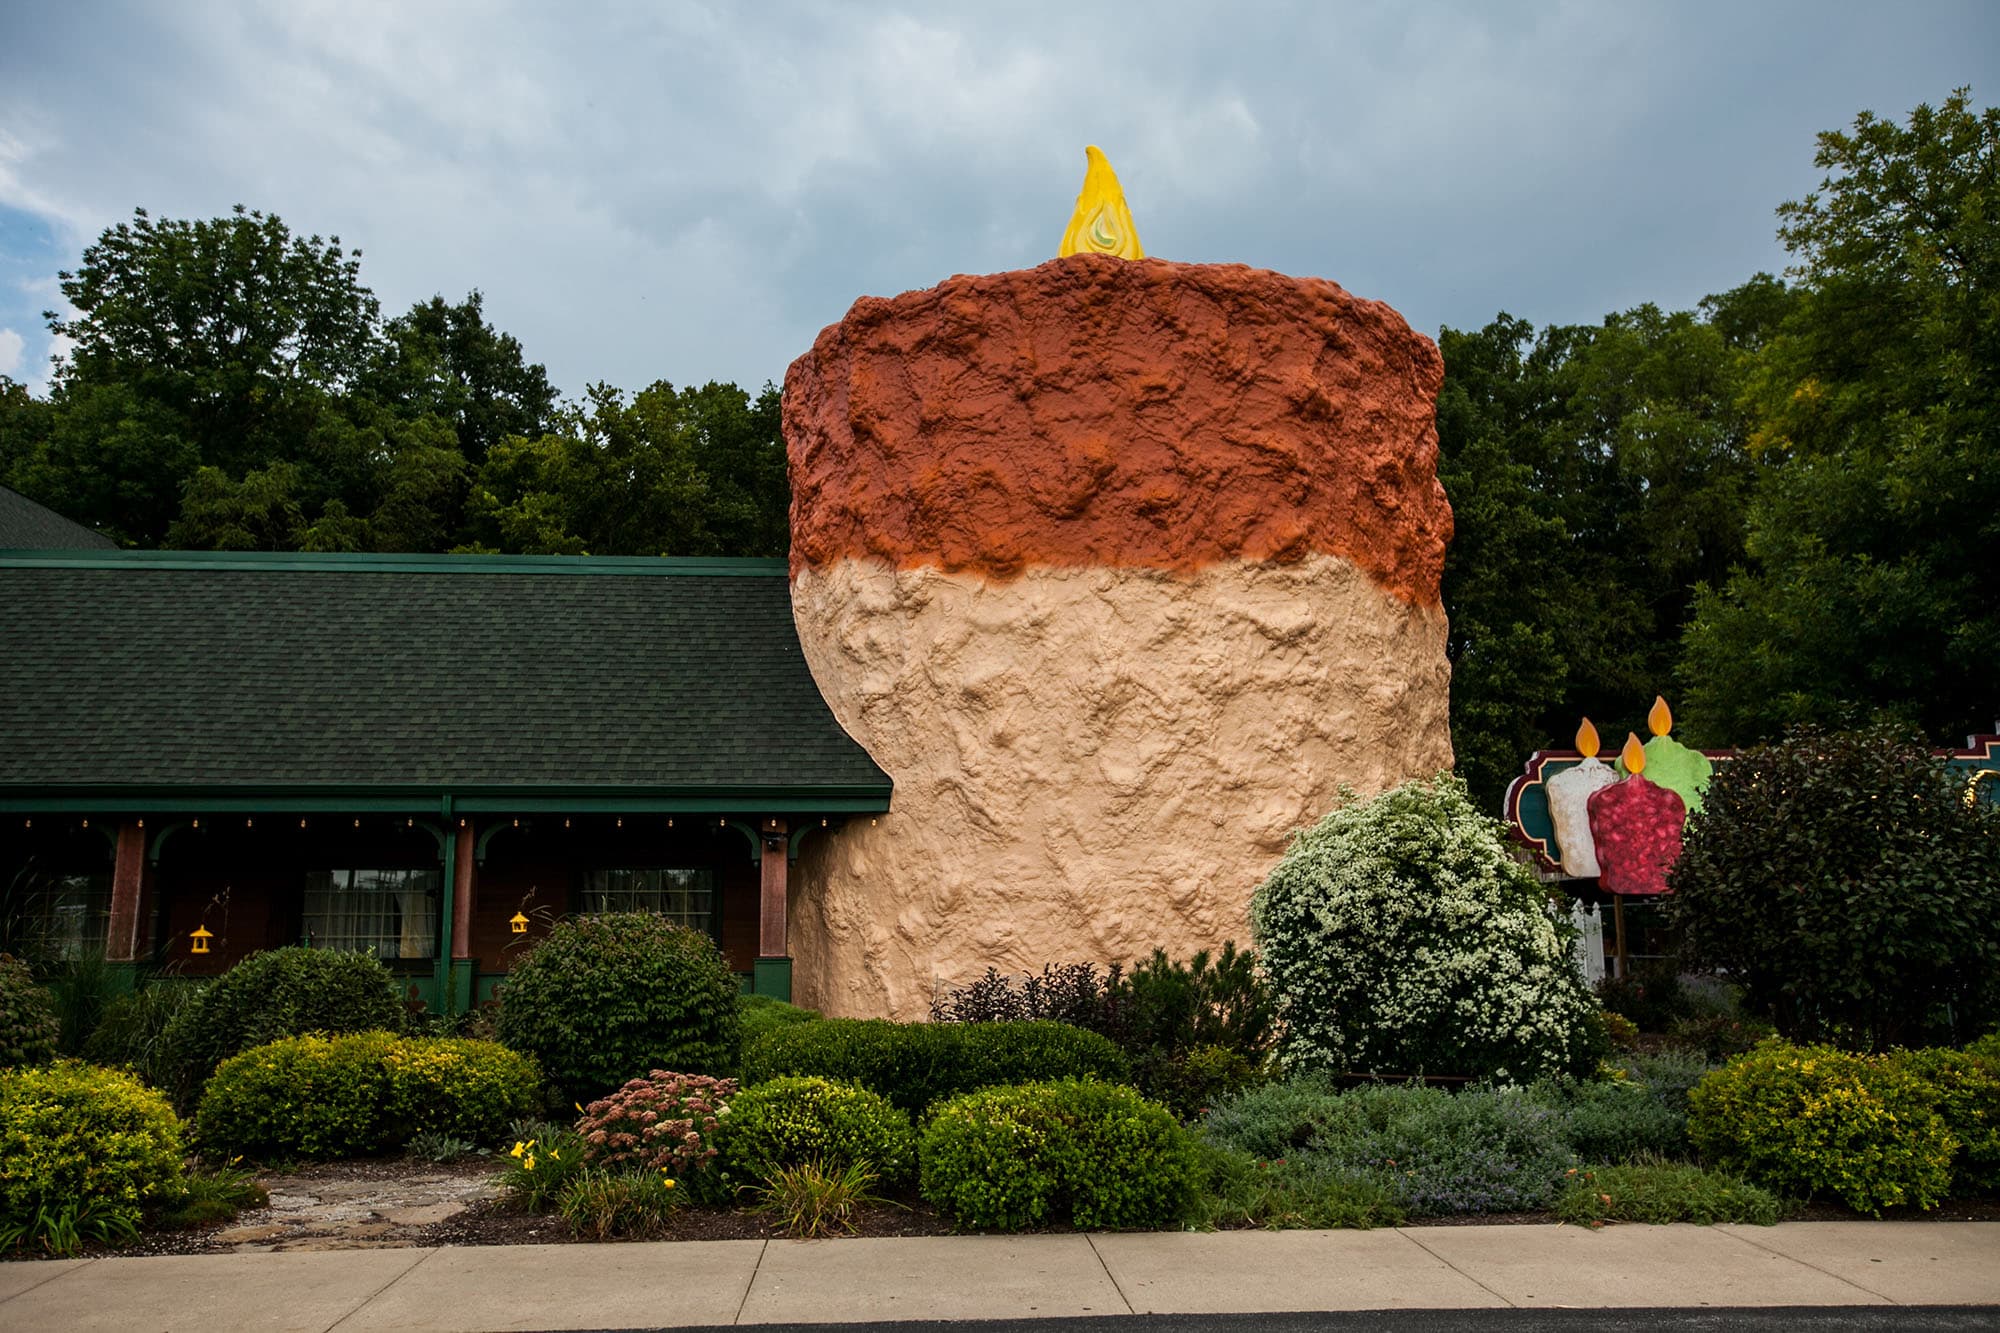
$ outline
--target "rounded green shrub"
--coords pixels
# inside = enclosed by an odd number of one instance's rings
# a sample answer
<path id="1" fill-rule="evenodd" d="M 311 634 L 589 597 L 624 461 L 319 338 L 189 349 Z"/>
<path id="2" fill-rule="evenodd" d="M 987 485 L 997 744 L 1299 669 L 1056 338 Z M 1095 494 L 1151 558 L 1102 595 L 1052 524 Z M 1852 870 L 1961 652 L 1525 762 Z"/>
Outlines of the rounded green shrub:
<path id="1" fill-rule="evenodd" d="M 1129 1077 L 1129 1062 L 1114 1042 L 1096 1033 L 1055 1022 L 933 1023 L 895 1023 L 884 1020 L 829 1019 L 770 1030 L 745 1048 L 742 1079 L 747 1086 L 786 1075 L 813 1075 L 859 1084 L 913 1114 L 942 1099 L 983 1087 L 1073 1077 L 1123 1081 Z"/>
<path id="2" fill-rule="evenodd" d="M 1282 1056 L 1287 1069 L 1407 1076 L 1422 1074 L 1466 1075 L 1524 1082 L 1552 1074 L 1588 1075 L 1607 1047 L 1596 1006 L 1570 956 L 1573 929 L 1555 911 L 1534 874 L 1508 851 L 1500 824 L 1476 810 L 1461 780 L 1444 774 L 1432 781 L 1411 781 L 1369 800 L 1349 800 L 1296 838 L 1282 861 L 1252 898 L 1251 917 L 1257 948 L 1283 1017 Z"/>
<path id="3" fill-rule="evenodd" d="M 942 1103 L 930 1115 L 919 1144 L 922 1195 L 965 1227 L 1009 1231 L 1064 1220 L 1080 1228 L 1154 1228 L 1176 1225 L 1194 1205 L 1202 1162 L 1194 1139 L 1165 1107 L 1147 1101 L 1131 1088 L 1088 1080 L 1066 1080 L 986 1088 Z"/>
<path id="4" fill-rule="evenodd" d="M 778 1168 L 801 1166 L 810 1161 L 835 1169 L 860 1164 L 870 1167 L 879 1179 L 893 1185 L 912 1179 L 917 1162 L 916 1137 L 909 1116 L 884 1098 L 860 1086 L 815 1076 L 777 1078 L 743 1091 L 731 1101 L 719 1136 L 720 1164 L 728 1180 L 741 1184 L 765 1180 Z"/>
<path id="5" fill-rule="evenodd" d="M 331 1034 L 403 1030 L 405 1011 L 392 975 L 373 955 L 289 946 L 250 955 L 194 996 L 168 1021 L 160 1038 L 171 1094 L 184 1110 L 198 1104 L 204 1083 L 220 1063 L 239 1052 L 283 1039 L 312 1033 Z"/>
<path id="6" fill-rule="evenodd" d="M 563 1101 L 587 1101 L 655 1069 L 721 1075 L 732 1072 L 740 1053 L 739 985 L 717 946 L 706 935 L 647 912 L 576 918 L 560 922 L 511 972 L 503 993 L 498 1032 L 503 1043 L 534 1056 Z"/>
<path id="7" fill-rule="evenodd" d="M 793 1005 L 768 996 L 756 995 L 739 996 L 739 1006 L 742 1040 L 745 1047 L 766 1032 L 776 1028 L 799 1023 L 817 1021 L 823 1017 L 818 1011 Z"/>
<path id="8" fill-rule="evenodd" d="M 0 953 L 0 1068 L 44 1064 L 54 1058 L 60 1034 L 60 1025 L 51 993 L 35 982 L 27 963 Z"/>
<path id="9" fill-rule="evenodd" d="M 1896 1061 L 1859 1056 L 1824 1046 L 1799 1047 L 1774 1039 L 1707 1076 L 1689 1094 L 1689 1133 L 1697 1149 L 1712 1164 L 1785 1194 L 1835 1196 L 1856 1210 L 1876 1213 L 1889 1206 L 1932 1207 L 1946 1196 L 1958 1144 L 1935 1109 L 1935 1091 Z"/>
<path id="10" fill-rule="evenodd" d="M 1785 1038 L 1871 1051 L 1959 1042 L 2000 1020 L 2000 808 L 1965 800 L 1964 779 L 1933 756 L 1925 744 L 1882 728 L 1835 733 L 1802 728 L 1719 767 L 1700 810 L 1689 818 L 1680 855 L 1671 870 L 1669 909 L 1686 962 L 1701 970 L 1724 971 L 1742 985 L 1746 1008 L 1772 1020 Z"/>
<path id="11" fill-rule="evenodd" d="M 86 1215 L 130 1234 L 147 1204 L 179 1193 L 183 1174 L 182 1128 L 166 1098 L 127 1073 L 64 1060 L 57 1064 L 0 1071 L 0 1231 L 33 1234 L 37 1217 L 68 1211 L 73 1218 Z"/>
<path id="12" fill-rule="evenodd" d="M 207 1084 L 196 1118 L 196 1134 L 204 1151 L 225 1156 L 329 1158 L 379 1154 L 427 1131 L 480 1142 L 497 1141 L 510 1123 L 533 1113 L 540 1104 L 540 1074 L 531 1060 L 496 1043 L 450 1038 L 403 1038 L 378 1032 L 291 1038 L 240 1053 L 223 1062 Z"/>

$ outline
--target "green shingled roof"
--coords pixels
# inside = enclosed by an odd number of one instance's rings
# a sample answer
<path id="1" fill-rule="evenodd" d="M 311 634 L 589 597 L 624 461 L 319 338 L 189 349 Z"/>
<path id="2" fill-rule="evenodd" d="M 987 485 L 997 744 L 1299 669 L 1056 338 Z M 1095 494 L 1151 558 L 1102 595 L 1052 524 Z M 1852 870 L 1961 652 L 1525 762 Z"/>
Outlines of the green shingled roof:
<path id="1" fill-rule="evenodd" d="M 349 790 L 768 795 L 770 809 L 886 808 L 890 781 L 828 711 L 799 651 L 783 561 L 558 558 L 196 555 L 125 553 L 105 556 L 0 555 L 0 798 L 133 789 L 212 792 Z"/>
<path id="2" fill-rule="evenodd" d="M 112 540 L 4 486 L 0 486 L 0 550 L 111 549 L 116 546 Z"/>

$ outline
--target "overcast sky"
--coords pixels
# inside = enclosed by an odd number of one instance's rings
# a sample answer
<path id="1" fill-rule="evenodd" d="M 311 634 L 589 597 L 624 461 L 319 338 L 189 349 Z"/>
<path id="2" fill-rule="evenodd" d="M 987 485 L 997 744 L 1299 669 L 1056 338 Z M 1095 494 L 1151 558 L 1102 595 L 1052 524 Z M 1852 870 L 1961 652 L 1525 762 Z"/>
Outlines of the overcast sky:
<path id="1" fill-rule="evenodd" d="M 51 346 L 39 312 L 59 300 L 54 279 L 102 229 L 143 206 L 159 217 L 219 217 L 238 201 L 364 250 L 362 276 L 391 314 L 433 294 L 485 293 L 487 314 L 571 393 L 600 378 L 619 385 L 772 380 L 858 297 L 929 286 L 952 274 L 1031 266 L 1053 256 L 1083 175 L 1085 143 L 1101 145 L 1120 174 L 1147 252 L 1176 260 L 1241 262 L 1330 279 L 1398 307 L 1419 330 L 1482 325 L 1501 309 L 1539 322 L 1588 321 L 1646 300 L 1677 308 L 1782 264 L 1772 209 L 1815 186 L 1814 136 L 1867 108 L 1896 118 L 1967 83 L 1981 106 L 2000 100 L 2000 4 L 1751 0 L 1726 3 L 1144 4 L 455 4 L 415 1 L 67 3 L 0 7 L 0 373 L 41 386 Z"/>

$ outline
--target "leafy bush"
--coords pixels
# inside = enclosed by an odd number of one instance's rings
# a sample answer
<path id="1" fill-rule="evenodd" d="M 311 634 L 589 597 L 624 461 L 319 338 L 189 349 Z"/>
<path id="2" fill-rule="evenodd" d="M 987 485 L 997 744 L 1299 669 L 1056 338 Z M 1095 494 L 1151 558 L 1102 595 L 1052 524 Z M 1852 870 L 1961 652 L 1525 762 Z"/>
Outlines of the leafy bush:
<path id="1" fill-rule="evenodd" d="M 404 1025 L 404 1008 L 387 967 L 371 955 L 290 946 L 251 955 L 190 998 L 168 1022 L 161 1037 L 167 1088 L 183 1111 L 197 1105 L 208 1077 L 222 1062 L 240 1052 L 284 1039 L 314 1033 L 327 1035 L 367 1032 L 399 1032 Z"/>
<path id="2" fill-rule="evenodd" d="M 426 1130 L 413 1135 L 403 1146 L 404 1155 L 412 1159 L 440 1164 L 447 1164 L 471 1155 L 477 1151 L 476 1145 L 467 1140 L 436 1131 Z"/>
<path id="3" fill-rule="evenodd" d="M 738 1086 L 731 1080 L 653 1070 L 647 1077 L 629 1080 L 618 1092 L 590 1103 L 575 1126 L 584 1143 L 585 1159 L 594 1165 L 684 1175 L 703 1169 L 718 1153 L 715 1145 L 721 1117 L 728 1114 Z"/>
<path id="4" fill-rule="evenodd" d="M 931 1008 L 934 1021 L 958 1022 L 1058 1021 L 1086 1028 L 1112 1039 L 1132 1060 L 1131 1080 L 1153 1099 L 1163 1101 L 1184 1115 L 1262 1078 L 1275 1035 L 1275 1002 L 1256 971 L 1255 955 L 1228 942 L 1216 957 L 1203 949 L 1183 964 L 1160 950 L 1128 971 L 1114 963 L 1100 976 L 1092 963 L 1049 965 L 1016 983 L 990 967 L 981 979 L 936 998 Z"/>
<path id="5" fill-rule="evenodd" d="M 1738 1178 L 1684 1164 L 1646 1162 L 1580 1169 L 1568 1178 L 1553 1210 L 1561 1221 L 1592 1227 L 1613 1220 L 1659 1224 L 1686 1222 L 1704 1225 L 1722 1223 L 1775 1224 L 1783 1213 L 1783 1203 L 1773 1194 Z"/>
<path id="6" fill-rule="evenodd" d="M 748 1086 L 786 1075 L 817 1075 L 866 1087 L 908 1112 L 917 1113 L 936 1101 L 982 1087 L 1075 1076 L 1122 1080 L 1129 1076 L 1129 1064 L 1115 1045 L 1102 1035 L 1061 1024 L 1044 1022 L 960 1024 L 917 1023 L 899 1024 L 881 1020 L 831 1019 L 769 1031 L 743 1052 L 743 1079 Z"/>
<path id="7" fill-rule="evenodd" d="M 1089 1080 L 1066 1080 L 987 1088 L 952 1099 L 934 1109 L 920 1140 L 921 1184 L 923 1196 L 965 1226 L 1008 1231 L 1065 1219 L 1079 1228 L 1135 1228 L 1173 1225 L 1189 1213 L 1196 1195 L 1198 1160 L 1194 1139 L 1165 1108 L 1142 1099 L 1133 1089 Z"/>
<path id="8" fill-rule="evenodd" d="M 1969 1053 L 1933 1048 L 1898 1052 L 1889 1059 L 1896 1068 L 1923 1082 L 1947 1132 L 1961 1144 L 1954 1162 L 1953 1192 L 1976 1193 L 2000 1188 L 2000 1068 Z"/>
<path id="9" fill-rule="evenodd" d="M 542 1212 L 554 1206 L 572 1180 L 587 1168 L 584 1143 L 580 1135 L 566 1127 L 546 1125 L 537 1133 L 513 1142 L 498 1182 L 504 1196 L 527 1211 Z"/>
<path id="10" fill-rule="evenodd" d="M 1228 1225 L 1255 1225 L 1270 1229 L 1314 1228 L 1366 1228 L 1401 1224 L 1406 1216 L 1389 1191 L 1376 1180 L 1316 1156 L 1262 1160 L 1204 1139 L 1202 1143 L 1202 1183 L 1196 1207 L 1196 1222 L 1210 1228 Z"/>
<path id="11" fill-rule="evenodd" d="M 1699 967 L 1726 971 L 1744 985 L 1746 1004 L 1795 1042 L 1827 1042 L 1855 1050 L 1956 1043 L 2000 1020 L 2000 809 L 1965 801 L 1962 781 L 1918 743 L 1881 729 L 1834 733 L 1800 728 L 1779 744 L 1752 749 L 1717 771 L 1701 810 L 1688 821 L 1682 852 L 1671 872 L 1670 913 L 1687 960 Z"/>
<path id="12" fill-rule="evenodd" d="M 1101 979 L 1093 963 L 1045 964 L 1040 974 L 1029 974 L 1018 982 L 989 966 L 980 979 L 934 997 L 931 1007 L 932 1021 L 968 1023 L 1036 1021 L 1061 1022 L 1102 1032 L 1112 1025 L 1110 1010 L 1122 977 L 1122 964 L 1112 964 Z"/>
<path id="13" fill-rule="evenodd" d="M 777 1027 L 818 1020 L 823 1016 L 818 1011 L 793 1005 L 768 996 L 756 995 L 742 995 L 738 1000 L 742 1043 L 746 1047 L 765 1032 Z"/>
<path id="14" fill-rule="evenodd" d="M 1857 1210 L 1875 1213 L 1888 1206 L 1932 1207 L 1944 1197 L 1952 1176 L 1952 1160 L 1958 1144 L 1934 1109 L 1935 1094 L 1922 1080 L 1896 1062 L 1853 1055 L 1828 1047 L 1797 1047 L 1775 1039 L 1707 1076 L 1690 1094 L 1689 1134 L 1710 1163 L 1783 1193 L 1807 1196 L 1830 1193 Z"/>
<path id="15" fill-rule="evenodd" d="M 1686 1115 L 1690 1090 L 1718 1066 L 1697 1050 L 1667 1049 L 1649 1053 L 1635 1053 L 1624 1058 L 1622 1064 L 1629 1078 L 1643 1084 L 1654 1097 L 1682 1116 Z"/>
<path id="16" fill-rule="evenodd" d="M 908 1115 L 879 1095 L 859 1086 L 813 1076 L 778 1078 L 743 1091 L 730 1105 L 728 1118 L 719 1137 L 724 1180 L 738 1183 L 767 1180 L 776 1170 L 816 1163 L 834 1172 L 861 1163 L 881 1179 L 899 1185 L 915 1175 L 917 1139 Z"/>
<path id="17" fill-rule="evenodd" d="M 60 1024 L 51 994 L 36 983 L 27 963 L 0 953 L 0 1068 L 44 1064 L 55 1058 L 60 1033 Z"/>
<path id="18" fill-rule="evenodd" d="M 1215 1108 L 1204 1122 L 1204 1132 L 1215 1141 L 1259 1159 L 1311 1165 L 1375 1181 L 1405 1210 L 1414 1214 L 1502 1212 L 1544 1206 L 1575 1159 L 1568 1146 L 1565 1116 L 1540 1097 L 1509 1089 L 1475 1087 L 1456 1093 L 1411 1085 L 1372 1085 L 1341 1091 L 1323 1077 L 1307 1076 L 1255 1090 Z"/>
<path id="19" fill-rule="evenodd" d="M 1691 1152 L 1684 1110 L 1677 1110 L 1642 1081 L 1627 1079 L 1607 1079 L 1545 1089 L 1542 1095 L 1563 1115 L 1567 1142 L 1575 1155 L 1585 1161 L 1616 1163 L 1643 1157 L 1685 1159 Z"/>
<path id="20" fill-rule="evenodd" d="M 788 1235 L 800 1239 L 823 1237 L 839 1230 L 855 1233 L 854 1211 L 862 1205 L 885 1202 L 872 1191 L 878 1177 L 864 1162 L 854 1161 L 834 1168 L 810 1159 L 795 1166 L 776 1168 L 760 1190 L 757 1211 L 776 1214 Z"/>
<path id="21" fill-rule="evenodd" d="M 1698 1053 L 1709 1061 L 1719 1062 L 1748 1052 L 1775 1033 L 1776 1029 L 1767 1021 L 1743 1015 L 1704 1014 L 1681 1019 L 1671 1025 L 1669 1035 L 1681 1047 Z"/>
<path id="22" fill-rule="evenodd" d="M 268 1193 L 250 1170 L 225 1165 L 213 1167 L 198 1167 L 187 1171 L 177 1191 L 163 1198 L 154 1220 L 157 1226 L 170 1230 L 185 1229 L 228 1221 L 245 1209 L 261 1207 L 268 1203 Z"/>
<path id="23" fill-rule="evenodd" d="M 1648 964 L 1634 967 L 1632 974 L 1624 978 L 1607 976 L 1597 985 L 1597 996 L 1603 1008 L 1628 1018 L 1644 1032 L 1666 1033 L 1675 1023 L 1691 1016 L 1693 1009 L 1677 971 L 1672 965 Z"/>
<path id="24" fill-rule="evenodd" d="M 0 1070 L 0 1207 L 0 1243 L 16 1246 L 37 1243 L 54 1253 L 72 1252 L 82 1239 L 117 1240 L 134 1235 L 144 1207 L 179 1193 L 184 1170 L 180 1125 L 166 1099 L 128 1074 L 65 1060 L 51 1065 Z"/>
<path id="25" fill-rule="evenodd" d="M 197 999 L 204 987 L 199 983 L 155 980 L 137 990 L 109 1001 L 97 1026 L 84 1043 L 83 1058 L 97 1064 L 129 1069 L 153 1086 L 166 1088 L 171 1082 L 173 1066 L 164 1037 L 174 1018 Z"/>
<path id="26" fill-rule="evenodd" d="M 737 982 L 716 944 L 704 934 L 647 912 L 568 919 L 559 923 L 511 972 L 504 991 L 498 1027 L 503 1042 L 535 1057 L 564 1101 L 589 1100 L 655 1068 L 719 1075 L 733 1070 L 741 1047 Z"/>
<path id="27" fill-rule="evenodd" d="M 1476 811 L 1461 780 L 1444 774 L 1431 782 L 1410 782 L 1370 800 L 1351 800 L 1302 833 L 1251 901 L 1252 928 L 1284 1022 L 1282 1053 L 1288 1069 L 1404 1075 L 1463 1074 L 1526 1081 L 1552 1074 L 1588 1075 L 1607 1046 L 1594 1004 L 1570 958 L 1571 926 L 1557 916 L 1532 872 L 1509 854 L 1498 823 Z"/>
<path id="28" fill-rule="evenodd" d="M 666 1230 L 681 1199 L 673 1176 L 659 1171 L 615 1171 L 586 1165 L 565 1180 L 556 1199 L 556 1210 L 575 1234 L 597 1240 L 620 1238 L 643 1239 L 658 1236 Z"/>
<path id="29" fill-rule="evenodd" d="M 60 1026 L 59 1051 L 63 1056 L 81 1056 L 88 1038 L 94 1033 L 109 1005 L 127 991 L 127 983 L 99 946 L 82 951 L 76 956 L 43 962 L 36 970 L 51 996 Z"/>
<path id="30" fill-rule="evenodd" d="M 381 1153 L 425 1131 L 478 1141 L 492 1141 L 511 1120 L 532 1111 L 539 1099 L 539 1076 L 531 1060 L 494 1043 L 445 1038 L 399 1038 L 386 1032 L 286 1039 L 233 1056 L 215 1071 L 203 1095 L 196 1120 L 197 1136 L 205 1152 L 270 1157 L 340 1157 Z"/>

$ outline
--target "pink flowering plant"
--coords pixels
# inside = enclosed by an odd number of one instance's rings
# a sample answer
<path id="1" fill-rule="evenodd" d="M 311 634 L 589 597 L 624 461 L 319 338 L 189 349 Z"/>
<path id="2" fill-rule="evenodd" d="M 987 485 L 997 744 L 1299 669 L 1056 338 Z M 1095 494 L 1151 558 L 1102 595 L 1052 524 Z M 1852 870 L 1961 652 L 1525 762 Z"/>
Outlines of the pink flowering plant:
<path id="1" fill-rule="evenodd" d="M 631 1079 L 617 1092 L 588 1104 L 576 1126 L 587 1161 L 593 1164 L 688 1174 L 701 1170 L 716 1154 L 715 1138 L 739 1085 L 734 1080 L 656 1070 L 641 1078 Z"/>

